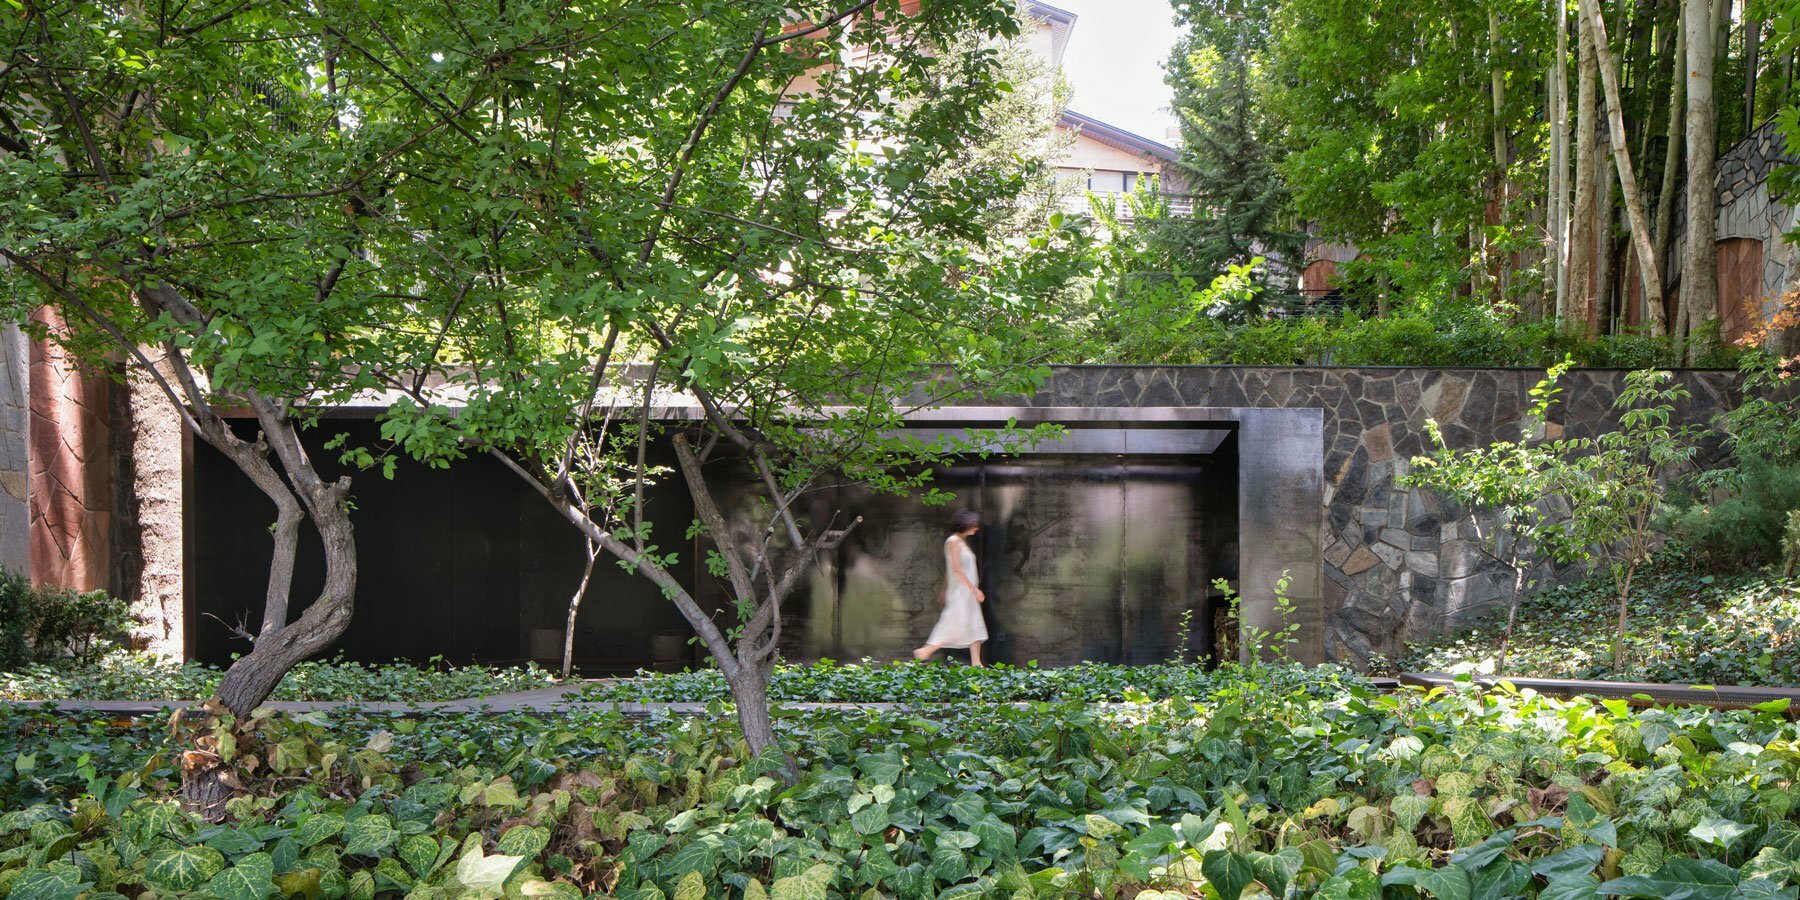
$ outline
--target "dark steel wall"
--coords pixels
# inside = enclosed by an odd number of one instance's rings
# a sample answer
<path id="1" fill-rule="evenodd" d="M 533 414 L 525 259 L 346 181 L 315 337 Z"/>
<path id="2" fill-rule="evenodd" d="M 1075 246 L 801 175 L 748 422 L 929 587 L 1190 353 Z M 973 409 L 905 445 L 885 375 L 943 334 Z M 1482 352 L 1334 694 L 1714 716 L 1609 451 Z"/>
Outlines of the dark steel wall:
<path id="1" fill-rule="evenodd" d="M 1237 438 L 1229 437 L 1210 454 L 1042 455 L 953 466 L 935 474 L 934 485 L 957 495 L 946 507 L 929 507 L 912 497 L 881 496 L 853 488 L 812 495 L 809 516 L 820 523 L 837 511 L 864 519 L 847 545 L 817 561 L 814 577 L 784 609 L 784 654 L 790 659 L 901 659 L 932 629 L 943 582 L 943 522 L 957 505 L 979 509 L 987 523 L 978 545 L 992 660 L 1062 665 L 1080 661 L 1149 662 L 1211 650 L 1210 581 L 1237 575 L 1238 483 Z M 403 462 L 391 481 L 375 473 L 353 473 L 359 573 L 355 620 L 336 648 L 347 658 L 366 661 L 446 659 L 455 662 L 559 658 L 564 615 L 585 558 L 580 536 L 512 473 L 479 456 L 440 470 Z M 221 455 L 197 442 L 188 469 L 187 649 L 189 657 L 219 664 L 248 649 L 224 624 L 241 622 L 256 631 L 270 553 L 271 504 Z M 652 663 L 652 636 L 687 629 L 677 612 L 647 581 L 604 559 L 596 569 L 577 622 L 576 659 L 589 671 L 632 669 Z M 679 574 L 708 609 L 725 609 L 727 599 L 683 534 L 694 513 L 684 488 L 672 481 L 652 492 L 648 505 L 660 547 L 682 551 Z M 735 522 L 752 522 L 761 487 L 727 460 L 711 464 L 709 478 Z M 337 453 L 321 446 L 339 432 L 364 445 L 377 446 L 375 424 L 365 419 L 330 420 L 308 435 L 314 460 L 335 476 Z M 316 537 L 304 540 L 294 595 L 297 606 L 313 598 L 323 577 Z"/>
<path id="2" fill-rule="evenodd" d="M 391 481 L 374 472 L 352 472 L 359 573 L 354 621 L 336 648 L 347 658 L 360 661 L 423 660 L 440 655 L 453 662 L 518 660 L 529 656 L 532 629 L 553 629 L 560 637 L 569 596 L 578 584 L 583 558 L 581 536 L 520 480 L 493 460 L 476 456 L 442 471 L 403 461 Z M 197 440 L 187 471 L 186 647 L 189 658 L 220 664 L 249 649 L 222 624 L 244 622 L 252 632 L 258 627 L 271 550 L 272 505 L 227 459 Z M 650 662 L 651 635 L 684 625 L 678 612 L 643 579 L 606 562 L 597 567 L 578 620 L 576 657 L 594 667 L 631 669 Z M 329 420 L 307 435 L 311 456 L 328 478 L 340 473 L 336 453 L 321 446 L 335 434 L 349 432 L 352 441 L 377 446 L 375 423 L 360 419 Z M 666 486 L 650 495 L 650 507 L 666 523 L 662 546 L 680 545 L 693 508 L 679 486 Z M 296 612 L 314 598 L 322 581 L 322 559 L 316 536 L 304 531 L 294 590 Z"/>

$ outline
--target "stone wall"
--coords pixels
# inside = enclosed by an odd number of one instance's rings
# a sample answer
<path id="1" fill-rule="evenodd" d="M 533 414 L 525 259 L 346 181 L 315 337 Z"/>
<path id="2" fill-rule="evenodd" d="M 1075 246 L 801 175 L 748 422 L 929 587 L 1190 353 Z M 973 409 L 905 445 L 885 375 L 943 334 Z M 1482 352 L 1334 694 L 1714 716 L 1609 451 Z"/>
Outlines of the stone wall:
<path id="1" fill-rule="evenodd" d="M 1033 406 L 1320 408 L 1325 412 L 1320 456 L 1324 478 L 1324 652 L 1328 659 L 1359 665 L 1374 654 L 1397 655 L 1407 642 L 1439 633 L 1494 608 L 1510 587 L 1509 576 L 1479 551 L 1479 541 L 1460 510 L 1449 508 L 1431 492 L 1401 488 L 1395 479 L 1409 471 L 1411 458 L 1429 451 L 1425 420 L 1436 419 L 1452 447 L 1467 448 L 1518 437 L 1526 423 L 1530 389 L 1543 378 L 1542 370 L 1405 368 L 1057 367 Z M 1627 373 L 1609 370 L 1577 370 L 1565 379 L 1561 402 L 1550 412 L 1549 436 L 1589 437 L 1616 427 L 1612 405 Z M 1678 375 L 1694 396 L 1677 412 L 1680 420 L 1705 425 L 1730 404 L 1736 373 L 1696 371 Z M 1259 452 L 1253 441 L 1240 440 L 1241 459 Z M 1245 504 L 1274 504 L 1281 499 L 1249 497 Z"/>

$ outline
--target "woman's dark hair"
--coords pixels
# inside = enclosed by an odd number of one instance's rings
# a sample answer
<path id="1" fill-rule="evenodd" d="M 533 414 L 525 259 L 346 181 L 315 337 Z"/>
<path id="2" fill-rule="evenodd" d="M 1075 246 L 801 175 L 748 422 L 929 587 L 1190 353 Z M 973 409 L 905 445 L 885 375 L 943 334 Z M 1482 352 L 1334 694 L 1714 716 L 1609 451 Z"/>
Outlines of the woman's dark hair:
<path id="1" fill-rule="evenodd" d="M 950 519 L 950 530 L 954 533 L 959 534 L 980 525 L 980 517 L 978 513 L 972 510 L 964 508 L 953 513 Z"/>

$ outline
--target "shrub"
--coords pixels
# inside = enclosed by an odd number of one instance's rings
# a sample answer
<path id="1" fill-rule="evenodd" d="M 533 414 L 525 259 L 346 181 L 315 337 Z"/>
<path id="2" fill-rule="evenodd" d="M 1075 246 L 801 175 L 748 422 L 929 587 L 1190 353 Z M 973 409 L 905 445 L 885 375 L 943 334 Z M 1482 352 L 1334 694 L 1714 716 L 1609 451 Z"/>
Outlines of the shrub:
<path id="1" fill-rule="evenodd" d="M 1800 464 L 1777 464 L 1750 457 L 1742 466 L 1744 489 L 1711 506 L 1693 502 L 1671 513 L 1666 530 L 1692 551 L 1703 568 L 1715 571 L 1741 571 L 1775 562 L 1780 557 L 1783 537 L 1790 511 L 1800 509 Z"/>
<path id="2" fill-rule="evenodd" d="M 46 586 L 34 586 L 23 576 L 0 569 L 0 670 L 16 668 L 33 661 L 46 661 L 69 655 L 79 660 L 90 660 L 112 645 L 112 639 L 129 629 L 131 621 L 128 604 L 101 591 L 81 592 Z"/>
<path id="3" fill-rule="evenodd" d="M 1800 643 L 1792 639 L 1800 625 L 1800 581 L 1762 573 L 1723 576 L 1690 572 L 1676 560 L 1663 556 L 1633 591 L 1631 614 L 1637 625 L 1627 641 L 1627 665 L 1618 668 L 1611 663 L 1610 628 L 1617 618 L 1616 593 L 1611 577 L 1602 576 L 1549 589 L 1532 597 L 1522 609 L 1512 645 L 1509 672 L 1520 676 L 1706 684 L 1800 687 Z M 1409 646 L 1408 653 L 1391 665 L 1401 671 L 1491 670 L 1500 640 L 1501 621 L 1481 622 L 1466 630 Z"/>

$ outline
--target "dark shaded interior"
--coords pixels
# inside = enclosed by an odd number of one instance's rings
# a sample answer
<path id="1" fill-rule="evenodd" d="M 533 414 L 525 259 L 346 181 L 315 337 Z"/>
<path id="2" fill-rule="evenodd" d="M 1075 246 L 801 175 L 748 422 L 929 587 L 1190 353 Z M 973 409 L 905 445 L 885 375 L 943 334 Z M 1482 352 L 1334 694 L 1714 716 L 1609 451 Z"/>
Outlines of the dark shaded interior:
<path id="1" fill-rule="evenodd" d="M 376 662 L 400 659 L 422 662 L 438 655 L 454 663 L 560 659 L 565 614 L 585 562 L 583 538 L 516 475 L 486 457 L 471 457 L 442 470 L 403 460 L 390 481 L 376 472 L 352 472 L 359 573 L 354 620 L 334 649 L 350 660 Z M 202 442 L 195 442 L 187 477 L 186 644 L 190 658 L 220 664 L 250 648 L 225 626 L 242 622 L 253 632 L 259 625 L 271 551 L 272 505 L 230 461 Z M 647 581 L 603 560 L 596 568 L 577 618 L 575 658 L 584 671 L 629 670 L 651 664 L 653 635 L 687 628 L 678 611 Z M 337 452 L 321 446 L 337 434 L 348 433 L 352 444 L 379 446 L 376 423 L 360 419 L 331 419 L 306 434 L 310 455 L 326 478 L 342 474 Z M 693 513 L 691 500 L 677 483 L 653 489 L 646 506 L 665 526 L 655 534 L 665 548 L 680 542 Z M 293 593 L 296 614 L 315 597 L 323 579 L 321 549 L 316 535 L 304 528 Z"/>
<path id="2" fill-rule="evenodd" d="M 943 523 L 959 504 L 980 510 L 985 524 L 978 546 L 990 639 L 984 655 L 994 661 L 1064 665 L 1086 660 L 1141 664 L 1213 653 L 1217 599 L 1211 581 L 1237 578 L 1238 442 L 1233 431 L 1209 453 L 1046 453 L 968 462 L 937 471 L 934 484 L 957 495 L 947 507 L 845 487 L 809 495 L 808 518 L 823 523 L 835 513 L 864 519 L 848 543 L 817 560 L 813 576 L 784 608 L 784 655 L 791 659 L 902 659 L 933 627 L 943 575 Z M 477 456 L 442 471 L 402 460 L 391 481 L 374 472 L 353 472 L 359 572 L 355 619 L 335 649 L 350 660 L 559 661 L 565 615 L 584 563 L 584 542 L 535 492 L 497 462 Z M 256 629 L 266 585 L 272 506 L 224 456 L 197 441 L 188 470 L 187 646 L 191 658 L 220 664 L 249 648 L 225 623 Z M 680 614 L 644 579 L 603 558 L 595 570 L 577 618 L 574 656 L 582 672 L 599 673 L 700 663 Z M 651 491 L 647 506 L 663 551 L 680 548 L 679 577 L 710 611 L 726 608 L 725 592 L 704 570 L 694 542 L 682 538 L 694 511 L 684 488 L 673 480 Z M 709 479 L 729 519 L 749 522 L 761 488 L 728 459 L 710 464 Z M 333 419 L 307 434 L 314 460 L 329 478 L 343 470 L 323 444 L 343 432 L 353 445 L 379 446 L 376 424 L 366 419 Z M 297 609 L 314 597 L 323 578 L 317 537 L 304 534 L 293 594 Z"/>
<path id="3" fill-rule="evenodd" d="M 849 542 L 821 563 L 807 590 L 788 605 L 783 655 L 789 659 L 901 659 L 930 632 L 940 609 L 938 597 L 944 582 L 944 523 L 957 505 L 977 509 L 985 523 L 976 540 L 989 638 L 982 655 L 990 661 L 1058 666 L 1090 661 L 1138 664 L 1213 655 L 1212 579 L 1237 577 L 1237 443 L 1233 435 L 1207 456 L 1038 455 L 957 465 L 936 472 L 935 485 L 957 495 L 946 507 L 928 507 L 915 498 L 878 495 L 855 489 L 842 491 L 828 504 L 864 520 Z"/>

